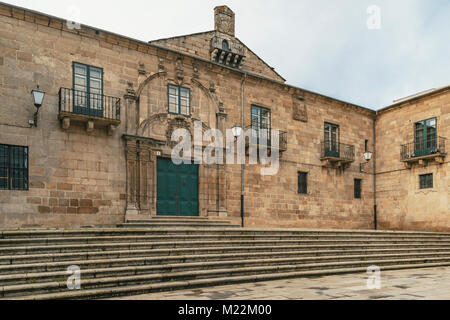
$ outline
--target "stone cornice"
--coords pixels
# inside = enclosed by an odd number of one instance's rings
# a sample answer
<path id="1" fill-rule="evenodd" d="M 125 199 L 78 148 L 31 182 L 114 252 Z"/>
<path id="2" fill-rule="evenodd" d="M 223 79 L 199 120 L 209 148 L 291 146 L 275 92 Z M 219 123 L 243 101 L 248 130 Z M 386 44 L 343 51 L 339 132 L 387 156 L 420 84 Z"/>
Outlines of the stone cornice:
<path id="1" fill-rule="evenodd" d="M 426 99 L 432 96 L 437 95 L 450 91 L 450 86 L 447 86 L 430 92 L 426 94 L 414 96 L 409 99 L 407 99 L 389 106 L 379 110 L 377 115 L 381 115 L 394 110 L 400 108 L 416 104 L 419 100 Z"/>
<path id="2" fill-rule="evenodd" d="M 139 136 L 128 135 L 124 134 L 122 137 L 124 140 L 129 141 L 139 141 L 144 142 L 150 144 L 154 146 L 163 146 L 167 143 L 165 141 Z"/>

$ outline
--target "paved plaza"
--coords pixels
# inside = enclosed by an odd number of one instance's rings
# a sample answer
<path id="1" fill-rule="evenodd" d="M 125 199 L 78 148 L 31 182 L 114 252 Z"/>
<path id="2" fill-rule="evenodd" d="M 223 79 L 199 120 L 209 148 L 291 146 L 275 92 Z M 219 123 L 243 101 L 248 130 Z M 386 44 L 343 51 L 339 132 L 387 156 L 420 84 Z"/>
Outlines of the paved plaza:
<path id="1" fill-rule="evenodd" d="M 369 300 L 384 299 L 407 300 L 450 300 L 450 267 L 439 267 L 441 268 L 416 269 L 393 271 L 386 271 L 381 273 L 381 289 L 367 289 L 367 283 L 368 275 L 364 273 L 328 276 L 312 278 L 291 279 L 275 281 L 222 286 L 170 292 L 155 293 L 129 297 L 115 298 L 125 300 L 249 300 L 328 300 L 332 299 L 341 300 Z"/>

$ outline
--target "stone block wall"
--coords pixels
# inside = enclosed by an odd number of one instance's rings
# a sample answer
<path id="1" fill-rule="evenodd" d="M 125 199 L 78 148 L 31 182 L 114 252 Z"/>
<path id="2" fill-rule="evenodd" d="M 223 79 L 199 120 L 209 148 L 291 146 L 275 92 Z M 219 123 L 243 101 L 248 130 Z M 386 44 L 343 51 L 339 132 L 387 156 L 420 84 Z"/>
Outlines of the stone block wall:
<path id="1" fill-rule="evenodd" d="M 272 129 L 286 130 L 288 139 L 287 150 L 281 154 L 279 173 L 274 176 L 260 176 L 260 165 L 245 165 L 245 209 L 246 223 L 251 226 L 330 228 L 359 228 L 368 229 L 373 228 L 373 168 L 369 166 L 365 168 L 366 173 L 360 173 L 360 163 L 364 162 L 363 157 L 366 138 L 370 149 L 373 150 L 373 125 L 374 113 L 340 102 L 303 91 L 284 90 L 276 84 L 250 79 L 245 83 L 245 125 L 251 125 L 251 104 L 271 109 L 272 119 Z M 347 169 L 327 168 L 322 166 L 320 148 L 320 144 L 324 138 L 324 122 L 331 122 L 340 125 L 340 142 L 355 146 L 355 160 Z M 228 205 L 236 220 L 240 219 L 239 211 L 240 201 L 240 168 L 236 166 L 228 167 L 229 176 L 233 177 L 229 183 Z M 299 93 L 302 97 L 307 116 L 307 122 L 294 120 L 294 103 Z M 308 172 L 308 195 L 298 194 L 298 185 L 297 176 L 299 171 Z M 362 179 L 362 199 L 354 199 L 354 179 Z M 236 112 L 230 112 L 229 123 L 240 123 L 240 106 Z"/>
<path id="2" fill-rule="evenodd" d="M 12 228 L 28 226 L 53 227 L 68 227 L 88 225 L 112 225 L 123 222 L 129 211 L 142 215 L 156 215 L 156 175 L 155 162 L 158 156 L 170 156 L 170 135 L 174 122 L 190 127 L 194 120 L 202 120 L 205 130 L 211 128 L 228 129 L 241 122 L 241 88 L 244 73 L 185 55 L 144 43 L 86 27 L 79 30 L 66 29 L 65 21 L 0 5 L 0 143 L 28 146 L 30 154 L 30 191 L 0 191 L 0 228 Z M 287 150 L 281 154 L 279 174 L 272 176 L 261 176 L 260 165 L 245 165 L 244 178 L 246 226 L 343 228 L 373 228 L 373 162 L 360 171 L 366 139 L 370 150 L 374 150 L 373 131 L 375 112 L 304 90 L 281 84 L 277 78 L 262 79 L 249 74 L 244 86 L 244 126 L 251 125 L 251 104 L 271 109 L 272 128 L 287 131 Z M 447 92 L 381 113 L 376 123 L 377 139 L 378 206 L 380 227 L 399 229 L 448 230 L 448 163 L 406 169 L 399 160 L 400 144 L 412 141 L 414 122 L 438 116 L 438 134 L 449 138 L 449 96 Z M 77 62 L 104 68 L 104 95 L 121 98 L 121 124 L 111 137 L 105 128 L 96 127 L 90 134 L 83 125 L 73 123 L 68 130 L 62 129 L 58 116 L 58 92 L 61 87 L 72 88 L 72 62 Z M 199 184 L 200 214 L 232 218 L 235 223 L 240 223 L 241 165 L 221 166 L 201 166 Z M 325 121 L 340 125 L 340 143 L 355 145 L 355 161 L 345 169 L 325 167 L 320 159 L 320 144 L 323 140 Z M 191 89 L 191 116 L 184 118 L 168 114 L 167 84 L 177 84 Z M 27 127 L 35 112 L 30 92 L 37 84 L 47 93 L 40 115 L 38 128 Z M 417 191 L 419 173 L 435 173 L 435 189 L 426 191 Z M 308 195 L 297 194 L 297 171 L 308 172 Z M 354 199 L 353 190 L 354 179 L 362 179 L 362 199 Z M 140 152 L 146 153 L 143 165 L 136 160 Z M 141 151 L 135 148 L 133 140 L 140 141 Z"/>
<path id="3" fill-rule="evenodd" d="M 29 191 L 0 191 L 0 227 L 5 228 L 30 227 L 57 227 L 95 225 L 114 225 L 123 221 L 124 215 L 126 184 L 124 148 L 120 128 L 113 137 L 108 135 L 105 129 L 97 128 L 91 133 L 87 133 L 83 125 L 72 125 L 68 131 L 62 130 L 58 117 L 59 100 L 58 93 L 61 87 L 72 87 L 72 62 L 76 61 L 99 66 L 105 68 L 105 94 L 121 97 L 127 80 L 125 61 L 116 58 L 127 52 L 120 47 L 101 48 L 99 41 L 83 37 L 47 26 L 49 22 L 34 16 L 26 14 L 21 18 L 20 12 L 14 11 L 14 17 L 0 16 L 0 54 L 2 58 L 0 88 L 0 144 L 29 146 Z M 38 127 L 29 126 L 28 121 L 32 119 L 36 110 L 32 101 L 31 92 L 38 84 L 46 93 L 44 104 L 38 115 Z"/>
<path id="4" fill-rule="evenodd" d="M 400 146 L 414 141 L 414 126 L 417 122 L 437 117 L 437 135 L 446 138 L 450 138 L 450 90 L 441 92 L 406 102 L 388 110 L 380 112 L 377 122 L 377 190 L 380 227 L 388 229 L 407 230 L 421 230 L 450 231 L 449 215 L 450 211 L 450 203 L 448 199 L 450 195 L 449 160 L 447 155 L 442 164 L 434 161 L 426 162 L 423 166 L 417 163 L 413 164 L 411 168 L 407 168 L 400 160 Z M 434 185 L 432 189 L 419 189 L 419 175 L 433 173 L 434 179 Z M 446 146 L 448 154 L 449 145 L 447 140 Z"/>

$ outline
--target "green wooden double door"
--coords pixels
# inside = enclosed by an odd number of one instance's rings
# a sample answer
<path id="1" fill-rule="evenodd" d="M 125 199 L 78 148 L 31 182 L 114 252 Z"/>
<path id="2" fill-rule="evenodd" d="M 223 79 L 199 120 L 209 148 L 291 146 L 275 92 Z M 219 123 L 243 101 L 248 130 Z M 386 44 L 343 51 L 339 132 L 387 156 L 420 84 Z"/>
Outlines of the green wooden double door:
<path id="1" fill-rule="evenodd" d="M 157 215 L 186 216 L 199 216 L 198 180 L 199 170 L 198 165 L 188 164 L 175 165 L 171 159 L 162 158 L 158 158 L 157 165 Z"/>

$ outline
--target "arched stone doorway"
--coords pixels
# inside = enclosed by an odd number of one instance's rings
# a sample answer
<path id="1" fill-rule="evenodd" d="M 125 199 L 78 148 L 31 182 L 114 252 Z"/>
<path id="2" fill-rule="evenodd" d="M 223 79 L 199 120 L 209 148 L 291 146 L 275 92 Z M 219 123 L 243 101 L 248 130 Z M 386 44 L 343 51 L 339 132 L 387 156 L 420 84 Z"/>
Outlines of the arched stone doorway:
<path id="1" fill-rule="evenodd" d="M 226 177 L 223 165 L 195 165 L 177 168 L 171 172 L 161 172 L 163 164 L 168 165 L 167 159 L 171 159 L 171 152 L 174 144 L 171 140 L 172 132 L 179 128 L 187 129 L 193 136 L 195 121 L 202 121 L 202 133 L 211 128 L 217 128 L 224 131 L 226 116 L 221 103 L 216 95 L 214 84 L 210 83 L 210 88 L 205 87 L 198 79 L 193 78 L 188 82 L 183 81 L 183 85 L 191 90 L 193 111 L 191 117 L 186 117 L 167 113 L 167 101 L 163 92 L 168 84 L 172 84 L 177 81 L 169 78 L 166 72 L 160 72 L 147 77 L 135 92 L 131 85 L 125 98 L 126 106 L 126 133 L 123 137 L 125 141 L 127 168 L 127 206 L 126 213 L 128 217 L 137 215 L 152 216 L 159 214 L 164 214 L 164 208 L 172 208 L 159 202 L 171 203 L 172 207 L 180 204 L 176 197 L 186 197 L 189 193 L 178 189 L 179 193 L 175 192 L 174 198 L 162 195 L 164 188 L 169 192 L 177 191 L 168 181 L 161 181 L 171 173 L 175 176 L 174 182 L 187 187 L 194 183 L 197 188 L 197 195 L 189 195 L 187 202 L 191 201 L 191 209 L 174 211 L 170 210 L 165 214 L 178 215 L 196 215 L 205 216 L 222 214 L 226 213 Z M 187 173 L 191 171 L 191 178 L 183 179 Z M 198 210 L 195 210 L 195 201 L 198 201 Z"/>

